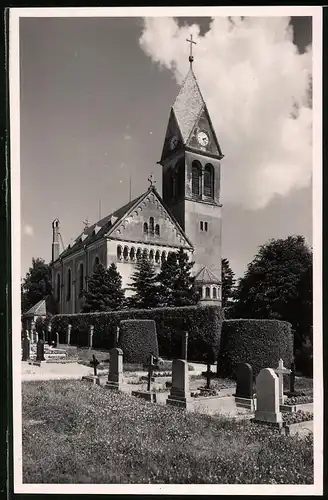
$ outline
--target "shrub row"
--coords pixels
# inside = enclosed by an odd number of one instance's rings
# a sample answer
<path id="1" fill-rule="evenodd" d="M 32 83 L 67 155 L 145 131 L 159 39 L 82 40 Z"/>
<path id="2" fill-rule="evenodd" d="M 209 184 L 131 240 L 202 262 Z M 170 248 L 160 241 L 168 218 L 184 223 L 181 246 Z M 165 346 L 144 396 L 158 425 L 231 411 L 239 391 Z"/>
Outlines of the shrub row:
<path id="1" fill-rule="evenodd" d="M 76 345 L 87 346 L 87 334 L 89 325 L 94 325 L 93 347 L 107 350 L 115 346 L 116 330 L 122 320 L 135 319 L 147 319 L 156 321 L 159 350 L 159 355 L 170 359 L 179 358 L 181 354 L 181 332 L 189 331 L 188 356 L 189 361 L 213 362 L 217 359 L 223 318 L 222 309 L 218 306 L 209 305 L 207 306 L 188 306 L 176 308 L 136 309 L 99 313 L 75 314 L 65 314 L 53 316 L 51 324 L 53 334 L 58 331 L 60 343 L 65 343 L 67 326 L 72 324 L 71 343 Z"/>
<path id="2" fill-rule="evenodd" d="M 221 338 L 217 369 L 218 375 L 224 378 L 229 377 L 235 378 L 237 365 L 240 363 L 249 363 L 253 369 L 253 376 L 256 377 L 261 369 L 268 367 L 277 367 L 280 358 L 283 359 L 285 367 L 289 368 L 293 358 L 293 337 L 290 323 L 278 320 L 248 319 L 240 319 L 238 320 L 225 320 L 223 324 Z"/>

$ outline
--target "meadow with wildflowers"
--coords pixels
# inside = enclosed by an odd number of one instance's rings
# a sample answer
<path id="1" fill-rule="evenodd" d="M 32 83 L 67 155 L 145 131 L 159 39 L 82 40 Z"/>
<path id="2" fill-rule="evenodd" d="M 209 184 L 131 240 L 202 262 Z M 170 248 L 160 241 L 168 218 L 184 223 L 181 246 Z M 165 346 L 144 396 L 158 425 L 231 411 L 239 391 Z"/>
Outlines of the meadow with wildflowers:
<path id="1" fill-rule="evenodd" d="M 59 380 L 43 382 L 23 382 L 22 387 L 23 421 L 23 482 L 28 483 L 124 483 L 195 484 L 313 484 L 313 435 L 304 437 L 280 435 L 277 430 L 252 424 L 249 420 L 240 420 L 224 417 L 214 419 L 209 416 L 185 412 L 173 407 L 153 404 L 123 393 L 115 393 L 98 386 L 79 381 Z"/>

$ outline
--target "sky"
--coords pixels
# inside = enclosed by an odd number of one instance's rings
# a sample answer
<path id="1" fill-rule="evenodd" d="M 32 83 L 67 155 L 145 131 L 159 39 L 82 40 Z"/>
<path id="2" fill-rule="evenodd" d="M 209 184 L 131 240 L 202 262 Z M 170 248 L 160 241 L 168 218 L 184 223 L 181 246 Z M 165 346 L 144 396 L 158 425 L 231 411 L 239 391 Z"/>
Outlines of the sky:
<path id="1" fill-rule="evenodd" d="M 34 257 L 40 257 L 49 263 L 51 256 L 52 220 L 59 217 L 65 247 L 82 232 L 86 218 L 92 223 L 128 202 L 131 175 L 132 198 L 148 189 L 148 177 L 152 173 L 161 194 L 161 166 L 156 163 L 160 158 L 170 110 L 188 68 L 189 46 L 185 39 L 192 33 L 195 41 L 193 67 L 225 157 L 222 161 L 223 251 L 237 277 L 241 277 L 260 246 L 272 238 L 284 238 L 292 234 L 302 234 L 312 245 L 312 110 L 308 82 L 312 71 L 311 18 L 182 18 L 25 18 L 20 20 L 21 222 L 21 273 L 24 277 Z"/>

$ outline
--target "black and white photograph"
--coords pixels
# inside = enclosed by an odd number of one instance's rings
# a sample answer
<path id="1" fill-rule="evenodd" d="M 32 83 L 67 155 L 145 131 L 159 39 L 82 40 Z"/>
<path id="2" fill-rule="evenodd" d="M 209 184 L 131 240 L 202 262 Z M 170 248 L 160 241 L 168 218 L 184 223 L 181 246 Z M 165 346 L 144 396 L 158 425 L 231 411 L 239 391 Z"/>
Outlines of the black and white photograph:
<path id="1" fill-rule="evenodd" d="M 14 493 L 247 494 L 322 495 L 323 481 L 323 388 L 321 279 L 322 209 L 322 32 L 321 7 L 281 7 L 220 7 L 22 8 L 9 10 L 10 149 L 12 269 L 12 351 L 14 438 Z"/>

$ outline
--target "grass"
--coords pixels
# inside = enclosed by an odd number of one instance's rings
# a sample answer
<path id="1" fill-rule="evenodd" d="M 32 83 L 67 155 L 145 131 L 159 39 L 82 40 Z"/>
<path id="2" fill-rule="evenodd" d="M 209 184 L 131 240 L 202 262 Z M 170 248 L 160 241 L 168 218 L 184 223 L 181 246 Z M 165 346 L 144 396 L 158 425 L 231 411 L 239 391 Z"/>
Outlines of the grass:
<path id="1" fill-rule="evenodd" d="M 126 394 L 114 393 L 101 387 L 78 381 L 54 381 L 50 382 L 25 382 L 22 389 L 23 407 L 23 481 L 30 483 L 129 483 L 190 484 L 194 483 L 231 484 L 313 484 L 313 448 L 312 437 L 284 436 L 275 430 L 253 424 L 247 420 L 241 421 L 226 418 L 214 419 L 208 416 L 188 413 L 172 407 L 152 404 Z"/>

